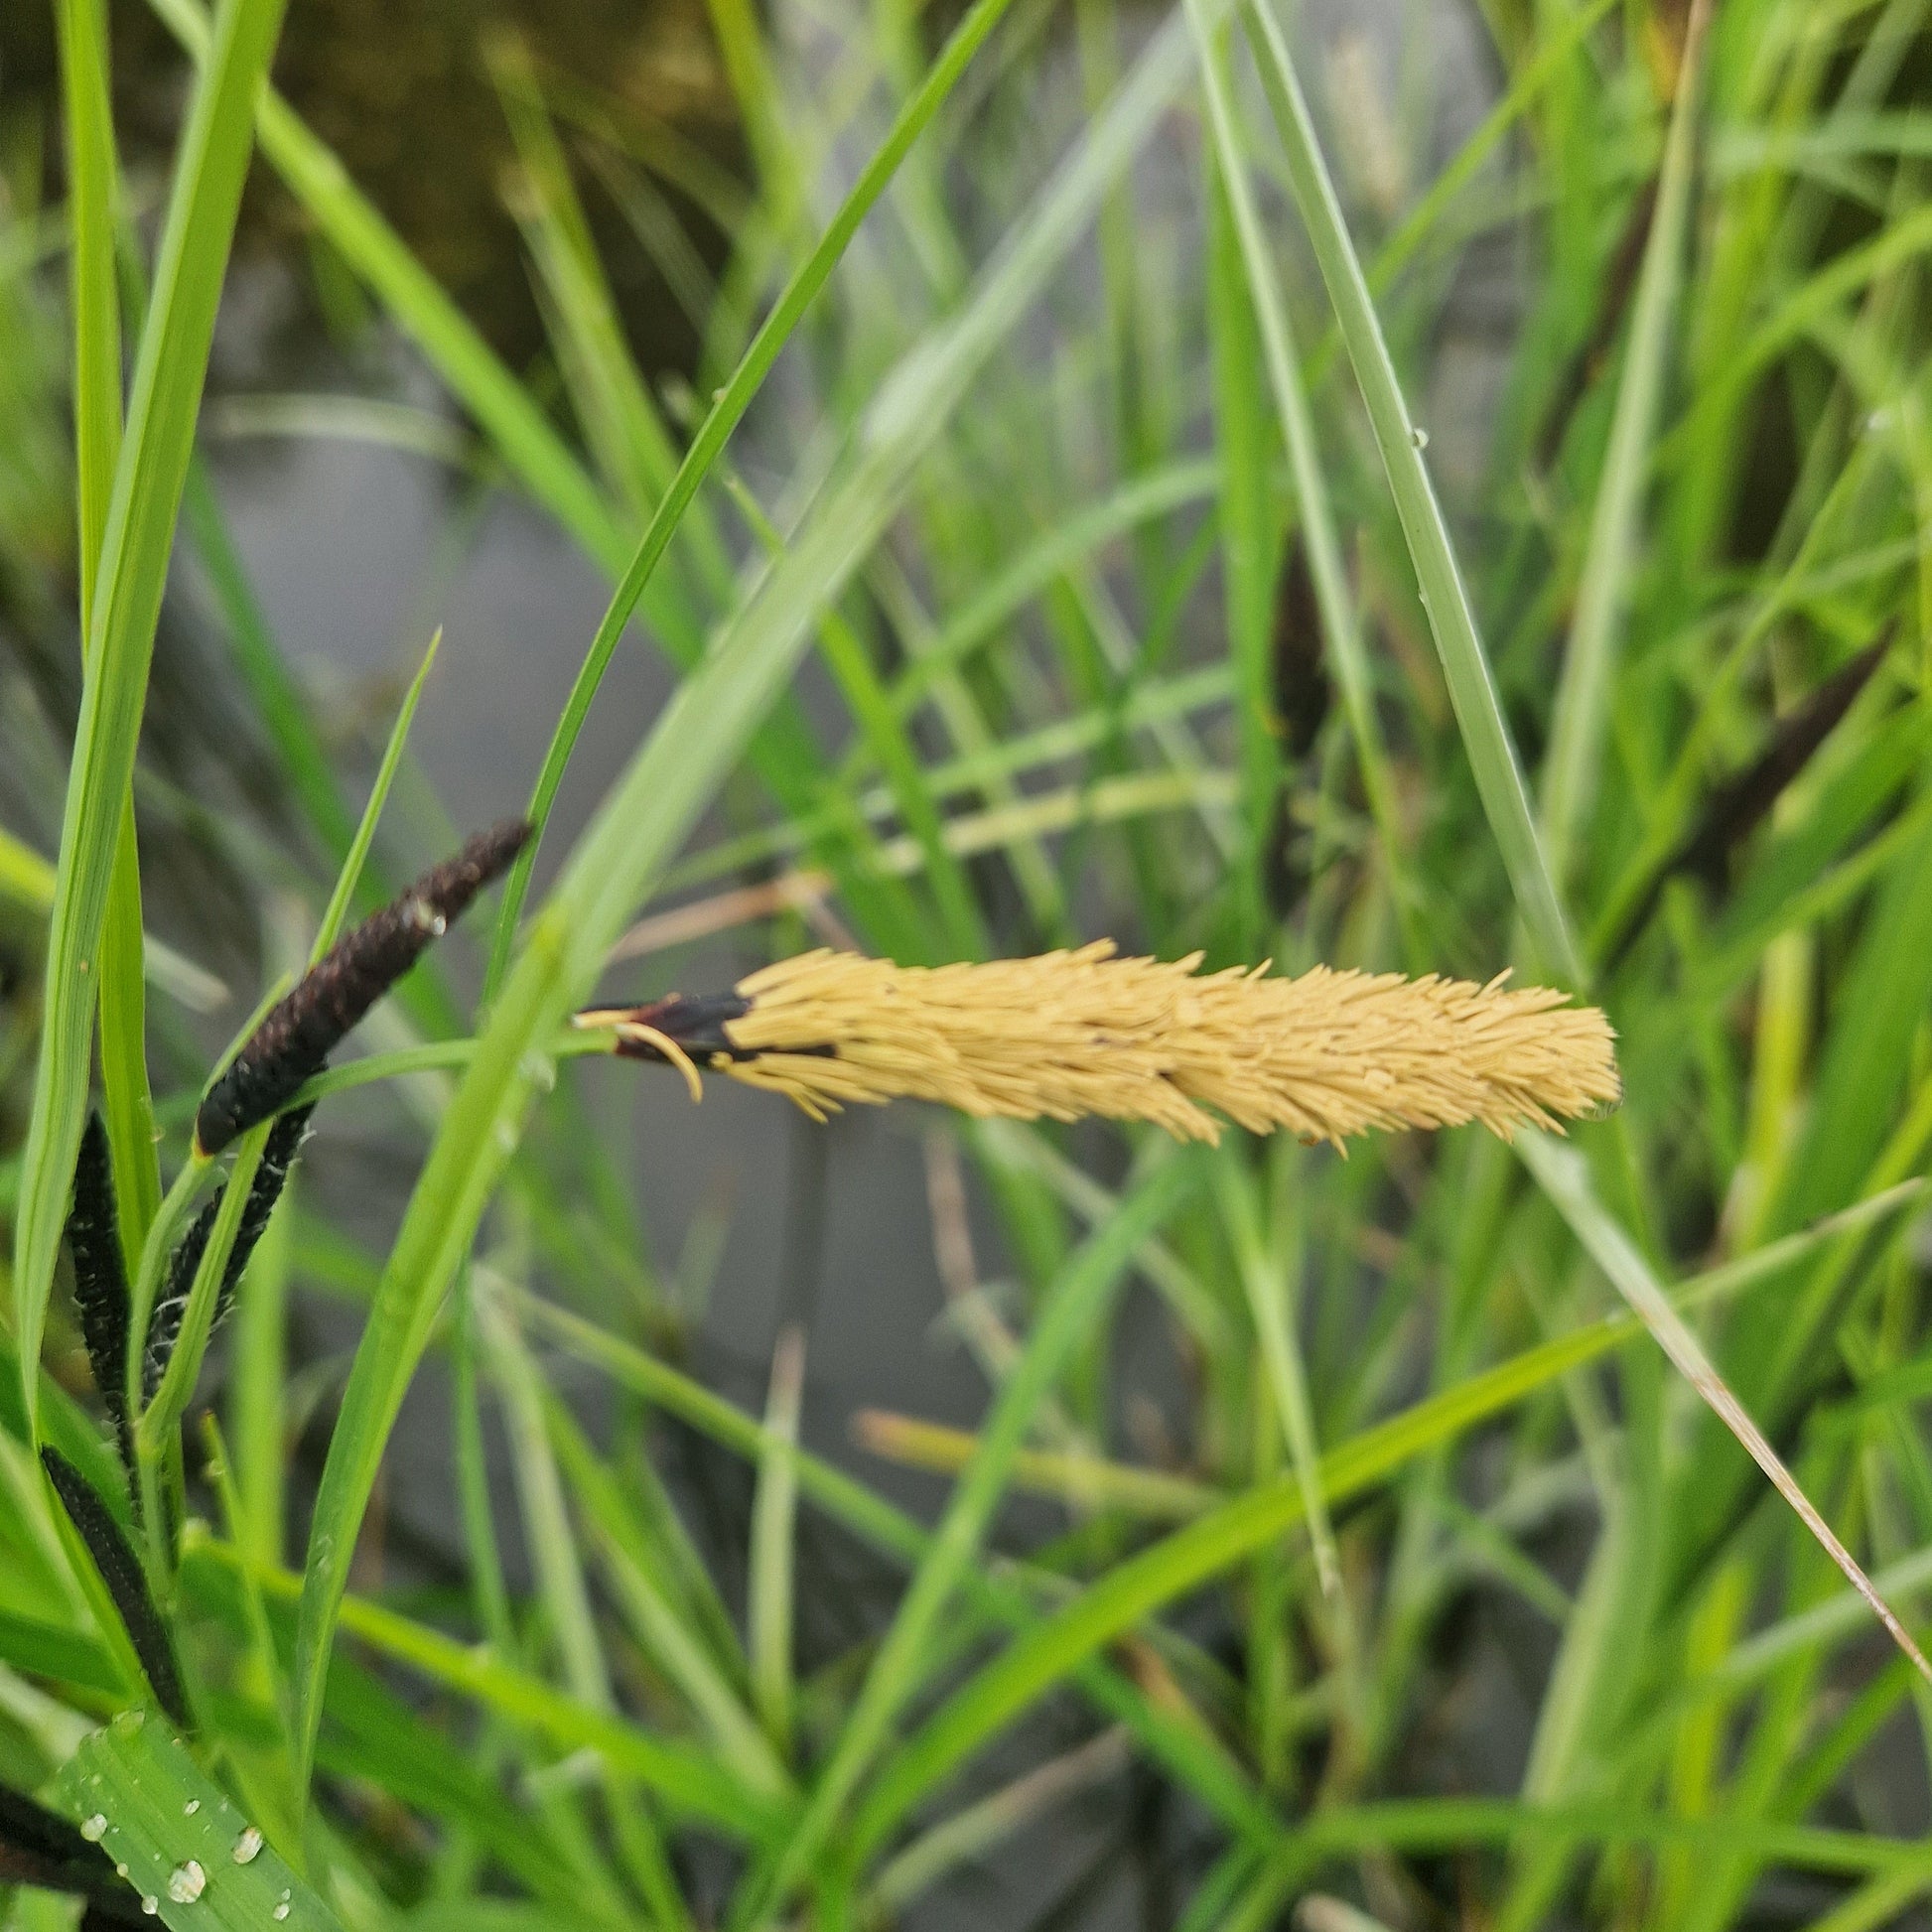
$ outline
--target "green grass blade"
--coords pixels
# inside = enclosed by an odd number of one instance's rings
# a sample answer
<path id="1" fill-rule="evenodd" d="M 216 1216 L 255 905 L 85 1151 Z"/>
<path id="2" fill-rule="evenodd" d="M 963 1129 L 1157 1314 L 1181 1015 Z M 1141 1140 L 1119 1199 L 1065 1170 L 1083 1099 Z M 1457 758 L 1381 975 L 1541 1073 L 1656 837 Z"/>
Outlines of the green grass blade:
<path id="1" fill-rule="evenodd" d="M 1337 1616 L 1346 1617 L 1339 1554 L 1319 1484 L 1319 1455 L 1306 1367 L 1295 1328 L 1290 1284 L 1271 1263 L 1251 1180 L 1229 1154 L 1214 1161 L 1213 1170 L 1222 1218 L 1252 1321 L 1276 1415 L 1302 1494 L 1320 1587 Z"/>
<path id="2" fill-rule="evenodd" d="M 698 1717 L 720 1761 L 763 1802 L 774 1802 L 791 1797 L 790 1780 L 733 1683 L 728 1679 L 664 1587 L 618 1483 L 601 1462 L 561 1403 L 552 1397 L 544 1403 L 545 1422 L 564 1471 L 578 1497 L 590 1536 L 594 1538 L 614 1596 L 634 1629 L 638 1640 Z"/>
<path id="3" fill-rule="evenodd" d="M 55 1796 L 69 1818 L 94 1835 L 110 1858 L 125 1865 L 130 1893 L 174 1932 L 338 1932 L 338 1921 L 312 1889 L 195 1762 L 184 1745 L 158 1721 L 133 1713 L 88 1737 L 58 1778 Z"/>
<path id="4" fill-rule="evenodd" d="M 1713 1365 L 1700 1342 L 1656 1281 L 1639 1251 L 1594 1196 L 1582 1156 L 1535 1130 L 1525 1130 L 1516 1143 L 1521 1159 L 1589 1254 L 1636 1312 L 1667 1355 L 1762 1470 L 1925 1679 L 1932 1683 L 1932 1667 L 1855 1559 L 1821 1515 Z"/>
<path id="5" fill-rule="evenodd" d="M 1059 1377 L 1073 1348 L 1099 1320 L 1139 1243 L 1153 1235 L 1175 1206 L 1194 1167 L 1183 1157 L 1170 1157 L 1127 1197 L 1118 1215 L 1076 1253 L 1044 1300 L 1021 1357 L 998 1393 L 974 1458 L 963 1472 L 804 1808 L 768 1873 L 754 1873 L 733 1913 L 735 1925 L 762 1925 L 820 1854 L 850 1806 L 853 1791 L 923 1675 L 922 1657 L 965 1569 L 972 1564 L 1008 1483 L 1011 1467 L 1040 1403 Z"/>
<path id="6" fill-rule="evenodd" d="M 37 1069 L 15 1249 L 15 1311 L 24 1372 L 37 1361 L 75 1154 L 83 1124 L 101 931 L 133 768 L 153 641 L 227 254 L 251 147 L 251 107 L 279 29 L 283 0 L 228 0 L 217 17 L 208 62 L 193 98 L 161 239 L 153 294 L 136 363 L 127 424 L 105 530 L 63 831 L 46 977 L 43 1042 Z M 23 1384 L 30 1418 L 38 1406 L 38 1380 L 29 1372 Z"/>
<path id="7" fill-rule="evenodd" d="M 1242 14 L 1284 151 L 1292 187 L 1351 359 L 1419 581 L 1421 594 L 1485 815 L 1497 842 L 1530 939 L 1546 968 L 1573 986 L 1584 984 L 1584 972 L 1551 871 L 1532 818 L 1521 764 L 1501 708 L 1467 594 L 1423 456 L 1426 439 L 1412 420 L 1283 35 L 1269 8 L 1251 3 Z"/>
<path id="8" fill-rule="evenodd" d="M 384 804 L 400 764 L 418 703 L 437 656 L 442 637 L 440 626 L 432 635 L 420 665 L 402 700 L 357 828 L 342 861 L 339 876 L 318 928 L 308 960 L 311 967 L 320 962 L 340 934 L 353 902 Z"/>
<path id="9" fill-rule="evenodd" d="M 137 1440 L 145 1460 L 158 1454 L 192 1399 L 214 1320 L 219 1288 L 245 1210 L 256 1168 L 273 1123 L 265 1123 L 249 1131 L 241 1140 L 208 1240 L 197 1268 L 175 1346 L 159 1387 L 140 1422 Z M 146 1321 L 130 1339 L 130 1353 L 138 1354 L 134 1341 L 145 1342 Z"/>
<path id="10" fill-rule="evenodd" d="M 491 35 L 484 54 L 515 142 L 522 175 L 509 199 L 549 298 L 558 356 L 585 441 L 595 454 L 608 489 L 641 521 L 666 489 L 677 456 L 624 338 L 621 317 L 599 257 L 563 149 L 544 105 L 528 48 L 513 31 Z M 714 580 L 729 587 L 729 565 L 713 536 L 706 552 Z"/>
<path id="11" fill-rule="evenodd" d="M 571 1697 L 500 1657 L 492 1648 L 466 1642 L 367 1599 L 345 1599 L 341 1624 L 345 1634 L 436 1685 L 473 1700 L 562 1752 L 593 1750 L 614 1770 L 647 1785 L 683 1815 L 702 1819 L 733 1837 L 756 1838 L 768 1835 L 773 1821 L 749 1803 L 745 1786 L 724 1772 L 712 1755 L 680 1740 L 666 1739 L 621 1718 L 589 1710 Z M 240 1562 L 238 1553 L 193 1528 L 185 1539 L 181 1583 L 190 1599 L 212 1606 L 231 1583 L 218 1574 Z M 257 1572 L 258 1585 L 269 1601 L 287 1606 L 300 1600 L 304 1577 L 281 1569 Z"/>
<path id="12" fill-rule="evenodd" d="M 781 1332 L 773 1356 L 765 1418 L 766 1441 L 772 1446 L 760 1456 L 754 1502 L 748 1592 L 748 1646 L 759 1715 L 779 1753 L 789 1758 L 793 1732 L 793 1551 L 796 1528 L 797 1474 L 795 1452 L 803 1395 L 805 1335 L 801 1328 L 788 1327 Z"/>
<path id="13" fill-rule="evenodd" d="M 488 985 L 493 988 L 504 974 L 541 834 L 598 688 L 626 623 L 645 593 L 690 504 L 789 338 L 839 262 L 858 227 L 1012 0 L 975 0 L 914 95 L 906 103 L 809 256 L 793 275 L 705 416 L 652 516 L 599 625 L 555 729 L 533 791 L 528 814 L 537 831 L 508 878 L 491 954 Z"/>
<path id="14" fill-rule="evenodd" d="M 1560 883 L 1568 877 L 1594 796 L 1621 622 L 1637 558 L 1640 521 L 1688 243 L 1706 35 L 1712 10 L 1709 0 L 1692 7 L 1653 215 L 1633 301 L 1630 330 L 1555 705 L 1542 786 L 1541 829 L 1552 873 Z"/>
<path id="15" fill-rule="evenodd" d="M 235 1497 L 235 1537 L 252 1570 L 279 1566 L 285 1561 L 286 1531 L 284 1484 L 287 1455 L 288 1311 L 295 1254 L 295 1196 L 301 1184 L 299 1168 L 291 1176 L 249 1262 L 237 1296 L 233 1327 L 232 1370 L 228 1377 L 227 1410 Z"/>
<path id="16" fill-rule="evenodd" d="M 470 1270 L 470 1291 L 477 1301 L 477 1332 L 502 1405 L 527 1558 L 543 1610 L 548 1638 L 571 1696 L 586 1709 L 610 1713 L 615 1707 L 610 1674 L 547 1428 L 543 1385 L 536 1366 L 481 1263 Z"/>
<path id="17" fill-rule="evenodd" d="M 1267 902 L 1270 837 L 1279 836 L 1277 802 L 1286 774 L 1273 663 L 1277 570 L 1284 532 L 1270 473 L 1274 452 L 1261 385 L 1261 350 L 1253 303 L 1243 285 L 1244 260 L 1237 244 L 1226 156 L 1218 152 L 1204 166 L 1209 207 L 1207 280 L 1213 378 L 1215 441 L 1220 460 L 1218 522 L 1225 646 L 1236 696 L 1234 712 L 1238 753 L 1240 848 L 1228 885 L 1235 924 L 1231 943 L 1239 957 L 1266 948 L 1271 924 Z M 1222 35 L 1195 35 L 1203 70 L 1217 59 Z"/>
<path id="18" fill-rule="evenodd" d="M 1209 129 L 1239 244 L 1242 266 L 1294 480 L 1304 541 L 1329 658 L 1340 689 L 1365 792 L 1383 845 L 1384 860 L 1397 882 L 1397 906 L 1407 909 L 1409 896 L 1400 883 L 1403 843 L 1387 750 L 1375 709 L 1373 678 L 1348 577 L 1286 304 L 1272 263 L 1247 171 L 1244 144 L 1229 83 L 1225 51 L 1216 46 L 1201 46 L 1203 92 Z M 1189 0 L 1189 14 L 1200 37 L 1201 0 Z"/>
<path id="19" fill-rule="evenodd" d="M 64 0 L 58 11 L 69 194 L 69 251 L 75 348 L 73 378 L 80 624 L 83 639 L 91 639 L 95 593 L 121 440 L 121 333 L 115 263 L 119 180 L 111 117 L 105 11 L 99 0 Z M 123 809 L 100 948 L 99 995 L 103 1099 L 124 1257 L 132 1268 L 161 1197 L 153 1109 L 146 1062 L 144 963 L 139 866 L 130 789 Z"/>
<path id="20" fill-rule="evenodd" d="M 1378 251 L 1369 280 L 1375 293 L 1385 292 L 1419 251 L 1454 201 L 1472 185 L 1485 161 L 1546 85 L 1616 4 L 1616 0 L 1589 0 L 1572 11 L 1560 29 L 1541 38 L 1534 52 L 1512 78 L 1509 87 Z"/>

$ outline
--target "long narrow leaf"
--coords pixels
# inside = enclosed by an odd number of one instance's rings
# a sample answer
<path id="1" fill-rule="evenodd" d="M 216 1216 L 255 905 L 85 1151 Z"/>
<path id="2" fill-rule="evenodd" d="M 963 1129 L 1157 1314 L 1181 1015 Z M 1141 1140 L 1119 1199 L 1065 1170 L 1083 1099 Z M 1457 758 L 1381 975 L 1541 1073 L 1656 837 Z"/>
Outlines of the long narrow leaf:
<path id="1" fill-rule="evenodd" d="M 1712 10 L 1711 0 L 1697 0 L 1691 11 L 1656 202 L 1633 304 L 1629 340 L 1593 511 L 1562 677 L 1558 686 L 1542 786 L 1541 825 L 1550 867 L 1559 884 L 1565 879 L 1593 794 L 1603 739 L 1620 621 L 1636 556 L 1639 517 L 1650 462 L 1686 246 L 1705 42 Z"/>
<path id="2" fill-rule="evenodd" d="M 104 533 L 63 833 L 46 977 L 42 1049 L 37 1069 L 15 1249 L 15 1309 L 30 1419 L 38 1407 L 37 1361 L 69 1183 L 83 1119 L 100 939 L 134 759 L 154 636 L 225 264 L 251 146 L 251 108 L 275 42 L 284 0 L 226 0 L 215 23 L 208 61 L 194 96 L 160 243 L 154 291 L 136 364 L 127 423 Z"/>

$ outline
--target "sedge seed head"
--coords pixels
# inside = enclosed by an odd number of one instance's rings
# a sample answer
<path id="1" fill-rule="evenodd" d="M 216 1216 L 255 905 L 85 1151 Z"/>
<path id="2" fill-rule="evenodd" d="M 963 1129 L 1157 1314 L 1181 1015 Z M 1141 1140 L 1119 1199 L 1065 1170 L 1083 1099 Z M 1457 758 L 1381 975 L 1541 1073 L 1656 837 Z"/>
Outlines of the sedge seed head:
<path id="1" fill-rule="evenodd" d="M 976 1116 L 1071 1121 L 1088 1115 L 1157 1124 L 1182 1140 L 1216 1140 L 1222 1118 L 1259 1134 L 1279 1129 L 1337 1144 L 1368 1129 L 1430 1128 L 1477 1121 L 1505 1138 L 1523 1123 L 1547 1127 L 1611 1105 L 1621 1096 L 1611 1030 L 1599 1010 L 1574 1006 L 1557 990 L 1316 968 L 1296 978 L 1271 977 L 1266 966 L 1200 974 L 1198 954 L 1173 962 L 1120 957 L 1107 941 L 1031 958 L 925 969 L 824 949 L 779 962 L 738 982 L 733 1004 L 744 1009 L 698 1039 L 676 1042 L 698 1066 L 788 1097 L 816 1119 L 852 1105 L 921 1098 Z M 646 1033 L 668 1033 L 682 1002 L 654 1006 Z M 620 1029 L 627 1013 L 598 1012 L 579 1023 Z M 664 1057 L 653 1040 L 642 1040 L 647 1057 Z"/>

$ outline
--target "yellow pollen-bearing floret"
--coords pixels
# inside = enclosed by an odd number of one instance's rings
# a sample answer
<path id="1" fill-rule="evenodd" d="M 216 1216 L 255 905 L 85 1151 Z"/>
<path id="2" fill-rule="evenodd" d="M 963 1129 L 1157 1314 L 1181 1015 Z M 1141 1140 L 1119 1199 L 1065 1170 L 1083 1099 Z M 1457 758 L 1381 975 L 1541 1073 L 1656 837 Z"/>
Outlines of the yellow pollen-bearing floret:
<path id="1" fill-rule="evenodd" d="M 1199 974 L 1200 954 L 1173 962 L 1117 957 L 1111 940 L 1020 960 L 921 969 L 827 949 L 784 960 L 741 980 L 734 991 L 743 1006 L 693 1057 L 714 1072 L 787 1096 L 816 1119 L 849 1105 L 920 1098 L 975 1116 L 1071 1121 L 1088 1115 L 1154 1123 L 1184 1140 L 1216 1140 L 1221 1116 L 1257 1134 L 1285 1128 L 1308 1140 L 1339 1142 L 1369 1129 L 1431 1128 L 1477 1121 L 1505 1138 L 1526 1122 L 1545 1127 L 1614 1104 L 1621 1095 L 1610 1027 L 1599 1010 L 1574 1006 L 1557 990 L 1316 968 L 1296 978 L 1270 977 L 1266 966 Z M 623 1015 L 582 1015 L 580 1024 L 615 1025 Z"/>

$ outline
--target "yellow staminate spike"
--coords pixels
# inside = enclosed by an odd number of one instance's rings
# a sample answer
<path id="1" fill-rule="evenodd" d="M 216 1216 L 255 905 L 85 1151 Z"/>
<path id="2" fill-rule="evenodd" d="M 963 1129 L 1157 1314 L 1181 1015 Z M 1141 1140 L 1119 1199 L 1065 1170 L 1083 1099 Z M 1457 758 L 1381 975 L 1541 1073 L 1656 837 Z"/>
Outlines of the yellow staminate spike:
<path id="1" fill-rule="evenodd" d="M 729 1049 L 697 1054 L 715 1072 L 788 1096 L 818 1119 L 845 1106 L 913 1097 L 983 1116 L 1071 1120 L 1090 1115 L 1155 1123 L 1181 1139 L 1216 1140 L 1221 1116 L 1259 1134 L 1283 1127 L 1307 1139 L 1338 1142 L 1366 1130 L 1481 1123 L 1505 1138 L 1525 1121 L 1547 1127 L 1617 1101 L 1621 1090 L 1605 1017 L 1547 989 L 1315 969 L 1295 979 L 1268 978 L 1266 967 L 1198 974 L 1199 954 L 1172 962 L 1122 957 L 1105 941 L 1034 958 L 923 969 L 824 949 L 780 962 L 743 979 L 719 1031 Z M 648 1010 L 648 1027 L 671 1028 L 675 1000 Z M 608 1025 L 633 1016 L 600 1013 L 579 1024 Z"/>

